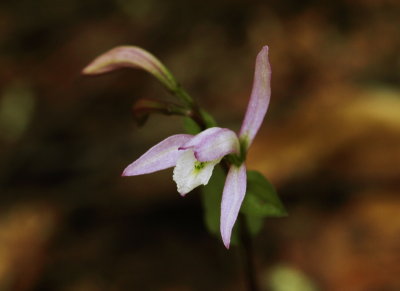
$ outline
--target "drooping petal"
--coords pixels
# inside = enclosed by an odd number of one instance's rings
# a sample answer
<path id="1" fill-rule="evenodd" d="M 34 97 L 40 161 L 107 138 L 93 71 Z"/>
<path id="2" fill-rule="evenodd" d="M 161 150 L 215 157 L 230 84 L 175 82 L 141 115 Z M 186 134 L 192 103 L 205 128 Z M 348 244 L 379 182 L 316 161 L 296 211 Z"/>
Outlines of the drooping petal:
<path id="1" fill-rule="evenodd" d="M 239 136 L 244 142 L 246 149 L 250 146 L 262 123 L 268 108 L 271 92 L 270 84 L 271 76 L 271 69 L 268 57 L 268 46 L 264 46 L 257 56 L 255 70 L 252 92 L 245 116 L 240 132 Z"/>
<path id="2" fill-rule="evenodd" d="M 189 149 L 184 151 L 180 150 L 181 154 L 174 169 L 173 175 L 173 179 L 176 183 L 178 192 L 183 196 L 198 186 L 207 184 L 212 174 L 215 165 L 220 162 L 220 159 L 206 162 L 199 162 L 195 157 L 193 151 Z"/>
<path id="3" fill-rule="evenodd" d="M 230 168 L 226 179 L 222 197 L 221 208 L 220 229 L 223 242 L 227 249 L 229 247 L 232 230 L 236 220 L 243 200 L 246 192 L 246 167 L 244 163 L 238 167 L 233 164 Z"/>
<path id="4" fill-rule="evenodd" d="M 163 83 L 168 89 L 172 90 L 177 87 L 177 83 L 172 75 L 164 65 L 153 55 L 147 51 L 139 47 L 133 46 L 120 46 L 114 48 L 98 57 L 87 66 L 84 69 L 82 73 L 92 75 L 99 74 L 108 72 L 122 68 L 135 68 L 142 69 L 153 75 Z"/>
<path id="5" fill-rule="evenodd" d="M 235 132 L 225 128 L 213 127 L 207 129 L 196 135 L 196 136 L 180 147 L 180 149 L 192 149 L 194 153 L 197 160 L 202 162 L 220 159 L 224 156 L 231 153 L 239 153 L 239 149 L 240 147 L 238 138 Z"/>
<path id="6" fill-rule="evenodd" d="M 150 173 L 154 172 L 175 166 L 178 159 L 182 152 L 178 150 L 179 147 L 193 137 L 192 135 L 182 134 L 177 134 L 179 135 L 174 135 L 167 138 L 151 148 L 144 154 L 125 169 L 122 176 L 132 176 Z"/>

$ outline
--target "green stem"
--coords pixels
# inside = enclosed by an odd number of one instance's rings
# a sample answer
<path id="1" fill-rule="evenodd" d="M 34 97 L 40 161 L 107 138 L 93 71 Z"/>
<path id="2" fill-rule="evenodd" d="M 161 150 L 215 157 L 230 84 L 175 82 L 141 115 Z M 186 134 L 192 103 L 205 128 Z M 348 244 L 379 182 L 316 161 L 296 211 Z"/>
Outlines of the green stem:
<path id="1" fill-rule="evenodd" d="M 195 121 L 202 131 L 208 128 L 207 124 L 202 115 L 198 107 L 197 106 L 191 110 L 189 116 L 193 121 Z"/>
<path id="2" fill-rule="evenodd" d="M 179 85 L 178 85 L 175 90 L 171 93 L 182 100 L 185 104 L 189 111 L 188 117 L 189 117 L 198 124 L 202 131 L 208 128 L 206 120 L 204 119 L 202 114 L 201 113 L 200 108 L 193 98 Z"/>
<path id="3" fill-rule="evenodd" d="M 172 93 L 174 95 L 181 99 L 187 106 L 187 107 L 192 109 L 196 107 L 197 107 L 196 103 L 192 97 L 178 84 L 177 86 Z"/>
<path id="4" fill-rule="evenodd" d="M 243 215 L 240 215 L 238 219 L 240 223 L 240 238 L 242 243 L 241 246 L 241 254 L 243 262 L 243 266 L 248 288 L 249 291 L 258 291 L 259 287 L 257 283 L 255 268 L 254 259 L 253 253 L 252 238 L 249 232 L 247 224 Z"/>

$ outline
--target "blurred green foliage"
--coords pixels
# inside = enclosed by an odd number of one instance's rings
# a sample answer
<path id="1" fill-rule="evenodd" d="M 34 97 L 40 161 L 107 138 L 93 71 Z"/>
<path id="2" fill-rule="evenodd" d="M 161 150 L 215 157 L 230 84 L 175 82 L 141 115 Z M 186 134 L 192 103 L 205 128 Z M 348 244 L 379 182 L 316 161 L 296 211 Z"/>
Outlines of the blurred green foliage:
<path id="1" fill-rule="evenodd" d="M 18 82 L 19 83 L 12 84 L 6 88 L 0 97 L 0 138 L 8 142 L 16 141 L 22 135 L 29 125 L 34 112 L 35 99 L 31 88 L 25 84 Z"/>

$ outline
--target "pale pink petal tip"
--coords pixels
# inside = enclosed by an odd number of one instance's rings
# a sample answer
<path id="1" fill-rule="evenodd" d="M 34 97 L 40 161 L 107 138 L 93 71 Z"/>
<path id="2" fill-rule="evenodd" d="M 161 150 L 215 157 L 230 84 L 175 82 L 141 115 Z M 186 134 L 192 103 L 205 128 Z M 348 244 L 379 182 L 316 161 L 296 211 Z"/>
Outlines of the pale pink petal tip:
<path id="1" fill-rule="evenodd" d="M 221 236 L 224 244 L 226 248 L 229 248 L 232 230 L 237 218 L 242 203 L 246 192 L 246 168 L 244 163 L 239 167 L 232 165 L 230 168 L 226 179 L 224 188 L 223 193 L 221 207 L 221 222 L 220 226 Z"/>
<path id="2" fill-rule="evenodd" d="M 254 139 L 262 123 L 268 108 L 270 99 L 271 91 L 270 83 L 271 79 L 271 69 L 268 57 L 268 53 L 269 49 L 268 46 L 264 46 L 257 56 L 256 61 L 253 86 L 250 99 L 242 126 L 239 134 L 240 138 L 245 140 L 246 144 L 246 148 L 248 148 Z"/>

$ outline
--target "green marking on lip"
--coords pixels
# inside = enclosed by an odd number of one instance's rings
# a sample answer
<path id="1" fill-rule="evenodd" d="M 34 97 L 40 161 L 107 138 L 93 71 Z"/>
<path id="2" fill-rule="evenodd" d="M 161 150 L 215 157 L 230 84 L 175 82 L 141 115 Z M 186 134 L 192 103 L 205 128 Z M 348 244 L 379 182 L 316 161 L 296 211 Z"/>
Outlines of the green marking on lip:
<path id="1" fill-rule="evenodd" d="M 206 162 L 204 162 L 196 161 L 194 164 L 194 168 L 197 172 L 198 171 L 204 168 L 206 164 Z"/>

